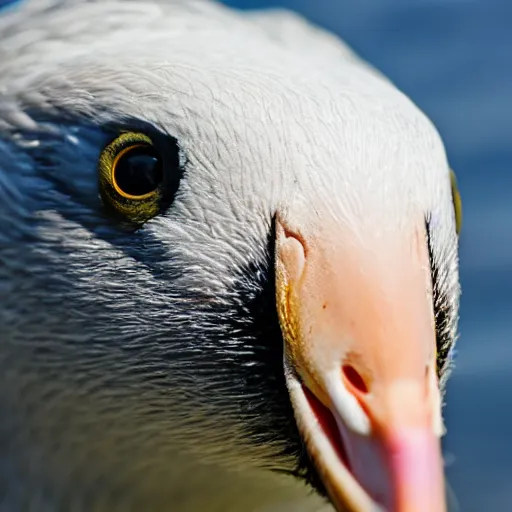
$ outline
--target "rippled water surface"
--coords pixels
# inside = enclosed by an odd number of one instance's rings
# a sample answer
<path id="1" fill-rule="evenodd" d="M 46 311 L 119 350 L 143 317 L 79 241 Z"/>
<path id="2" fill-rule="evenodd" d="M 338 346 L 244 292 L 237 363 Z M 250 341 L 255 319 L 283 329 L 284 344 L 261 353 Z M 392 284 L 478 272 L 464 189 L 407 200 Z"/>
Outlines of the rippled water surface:
<path id="1" fill-rule="evenodd" d="M 421 106 L 435 122 L 444 138 L 451 163 L 458 175 L 464 203 L 464 224 L 461 245 L 461 274 L 463 287 L 458 364 L 449 386 L 446 414 L 448 433 L 445 443 L 450 478 L 463 512 L 509 512 L 512 508 L 512 316 L 512 3 L 507 0 L 351 0 L 292 0 L 277 2 L 230 0 L 230 4 L 245 7 L 278 5 L 291 7 L 340 34 L 362 55 L 385 73 Z"/>

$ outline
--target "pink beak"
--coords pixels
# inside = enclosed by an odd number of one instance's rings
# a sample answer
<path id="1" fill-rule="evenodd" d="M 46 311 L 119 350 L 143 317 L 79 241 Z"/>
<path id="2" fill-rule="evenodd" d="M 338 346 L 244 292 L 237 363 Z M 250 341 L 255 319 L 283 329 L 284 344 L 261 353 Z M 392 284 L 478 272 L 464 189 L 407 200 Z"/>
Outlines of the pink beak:
<path id="1" fill-rule="evenodd" d="M 440 446 L 442 427 L 440 396 L 435 366 L 436 356 L 435 331 L 432 306 L 430 269 L 425 233 L 421 228 L 407 236 L 365 238 L 364 248 L 354 234 L 343 232 L 336 226 L 307 238 L 290 230 L 281 219 L 277 224 L 276 267 L 278 312 L 285 341 L 285 364 L 288 384 L 297 422 L 309 453 L 337 510 L 355 512 L 377 511 L 404 512 L 445 512 L 444 472 Z"/>

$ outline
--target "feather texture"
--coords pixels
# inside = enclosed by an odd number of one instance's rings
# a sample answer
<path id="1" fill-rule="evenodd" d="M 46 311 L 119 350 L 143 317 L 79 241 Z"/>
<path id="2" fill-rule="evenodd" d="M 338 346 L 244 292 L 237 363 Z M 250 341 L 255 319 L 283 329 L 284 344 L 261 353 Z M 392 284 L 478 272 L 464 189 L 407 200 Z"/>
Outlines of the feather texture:
<path id="1" fill-rule="evenodd" d="M 0 412 L 0 480 L 1 510 L 174 510 L 269 510 L 276 504 L 316 511 L 324 502 L 290 474 L 310 479 L 284 383 L 281 336 L 274 308 L 272 220 L 277 207 L 294 213 L 309 231 L 327 214 L 362 236 L 378 224 L 381 236 L 404 229 L 413 217 L 430 215 L 431 255 L 439 270 L 438 286 L 450 300 L 448 339 L 453 341 L 458 297 L 456 245 L 447 161 L 439 136 L 425 116 L 385 78 L 362 61 L 338 39 L 285 11 L 242 14 L 206 1 L 139 1 L 33 0 L 0 18 Z M 98 192 L 97 163 L 102 148 L 123 129 L 143 131 L 157 138 L 175 137 L 188 158 L 184 177 L 173 206 L 137 231 L 126 230 L 104 212 Z"/>

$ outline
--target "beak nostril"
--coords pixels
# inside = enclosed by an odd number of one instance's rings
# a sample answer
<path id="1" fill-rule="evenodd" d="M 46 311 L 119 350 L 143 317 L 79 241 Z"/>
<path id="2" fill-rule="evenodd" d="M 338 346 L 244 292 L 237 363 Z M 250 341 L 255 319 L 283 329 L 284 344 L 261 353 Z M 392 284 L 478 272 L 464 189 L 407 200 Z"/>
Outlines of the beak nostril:
<path id="1" fill-rule="evenodd" d="M 348 364 L 344 364 L 342 368 L 343 373 L 345 378 L 351 385 L 353 387 L 359 392 L 364 394 L 368 393 L 368 388 L 363 378 L 357 370 L 352 366 Z"/>

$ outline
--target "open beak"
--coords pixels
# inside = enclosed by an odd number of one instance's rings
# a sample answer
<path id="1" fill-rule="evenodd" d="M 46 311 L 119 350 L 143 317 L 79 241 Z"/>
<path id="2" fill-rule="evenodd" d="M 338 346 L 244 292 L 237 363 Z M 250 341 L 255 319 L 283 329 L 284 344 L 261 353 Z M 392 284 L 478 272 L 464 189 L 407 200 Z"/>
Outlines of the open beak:
<path id="1" fill-rule="evenodd" d="M 285 373 L 297 423 L 306 447 L 337 511 L 445 512 L 444 472 L 440 446 L 442 427 L 440 396 L 435 365 L 436 358 L 435 329 L 432 307 L 430 267 L 425 232 L 419 228 L 408 237 L 402 233 L 359 237 L 335 225 L 309 237 L 289 228 L 282 219 L 278 219 L 276 230 L 276 281 L 278 312 L 285 341 Z"/>

